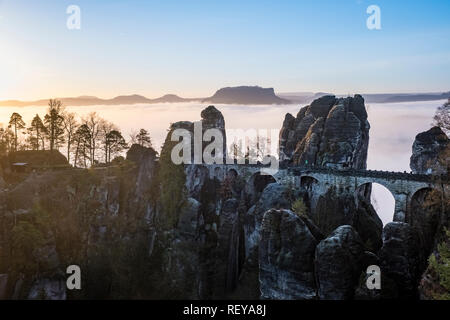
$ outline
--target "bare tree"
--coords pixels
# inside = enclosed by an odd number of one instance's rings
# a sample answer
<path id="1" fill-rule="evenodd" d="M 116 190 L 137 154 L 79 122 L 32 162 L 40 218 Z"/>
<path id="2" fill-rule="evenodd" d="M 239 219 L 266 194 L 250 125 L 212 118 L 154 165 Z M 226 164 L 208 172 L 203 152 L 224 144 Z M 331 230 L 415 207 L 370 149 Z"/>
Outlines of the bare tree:
<path id="1" fill-rule="evenodd" d="M 4 128 L 0 128 L 0 153 L 1 155 L 5 155 L 13 151 L 14 149 L 14 144 L 15 138 L 14 134 L 9 128 L 5 129 Z"/>
<path id="2" fill-rule="evenodd" d="M 87 117 L 83 118 L 82 122 L 87 128 L 89 132 L 90 141 L 89 146 L 90 151 L 90 155 L 89 157 L 92 165 L 94 164 L 96 160 L 95 156 L 97 147 L 99 142 L 100 130 L 100 125 L 102 121 L 102 119 L 98 116 L 96 112 L 91 112 Z"/>
<path id="3" fill-rule="evenodd" d="M 99 132 L 100 130 L 99 136 L 101 140 L 102 146 L 103 144 L 104 158 L 105 164 L 109 163 L 108 162 L 109 144 L 109 135 L 111 131 L 118 131 L 117 127 L 113 124 L 105 120 L 101 119 L 99 125 Z"/>
<path id="4" fill-rule="evenodd" d="M 76 114 L 74 113 L 67 112 L 63 113 L 63 123 L 67 144 L 67 159 L 70 164 L 70 158 L 71 148 L 72 146 L 75 133 L 79 126 L 79 125 L 76 119 Z"/>
<path id="5" fill-rule="evenodd" d="M 448 136 L 450 133 L 450 99 L 449 97 L 448 101 L 441 106 L 437 108 L 436 112 L 433 119 L 434 121 L 433 125 L 439 126 Z"/>
<path id="6" fill-rule="evenodd" d="M 131 146 L 133 144 L 138 144 L 137 138 L 138 134 L 138 133 L 139 132 L 134 129 L 132 129 L 129 135 L 130 141 Z"/>

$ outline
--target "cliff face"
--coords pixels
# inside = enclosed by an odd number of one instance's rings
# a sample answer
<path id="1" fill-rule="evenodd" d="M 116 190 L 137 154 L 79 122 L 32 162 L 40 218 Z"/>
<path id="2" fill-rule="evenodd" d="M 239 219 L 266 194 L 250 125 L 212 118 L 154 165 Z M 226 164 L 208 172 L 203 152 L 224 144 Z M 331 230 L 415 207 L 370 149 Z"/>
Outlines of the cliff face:
<path id="1" fill-rule="evenodd" d="M 314 188 L 314 181 L 303 181 L 298 185 L 281 184 L 266 176 L 241 176 L 233 170 L 212 176 L 206 165 L 175 166 L 170 159 L 171 143 L 169 135 L 158 159 L 154 149 L 133 145 L 128 152 L 126 160 L 116 166 L 86 170 L 74 169 L 59 171 L 34 172 L 0 192 L 0 298 L 84 299 L 88 298 L 191 299 L 343 299 L 416 298 L 420 275 L 427 257 L 434 246 L 437 228 L 435 222 L 443 220 L 434 206 L 425 214 L 416 207 L 426 202 L 427 194 L 416 195 L 407 223 L 394 222 L 384 227 L 370 203 L 370 187 L 354 194 L 331 185 L 327 191 Z M 368 125 L 362 97 L 346 98 L 322 97 L 301 110 L 297 118 L 287 115 L 281 136 L 287 161 L 292 165 L 301 159 L 313 159 L 315 165 L 327 165 L 342 168 L 364 168 L 367 155 Z M 225 121 L 219 110 L 211 105 L 201 113 L 203 131 L 214 127 L 225 133 Z M 78 293 L 65 289 L 65 268 L 72 264 L 80 265 L 82 272 L 83 290 Z M 365 284 L 368 265 L 380 265 L 382 274 L 382 290 L 368 290 Z M 176 122 L 170 129 L 183 128 L 193 133 L 194 122 Z M 293 203 L 302 199 L 305 210 L 293 212 Z"/>
<path id="2" fill-rule="evenodd" d="M 223 141 L 223 149 L 222 151 L 224 162 L 227 154 L 226 137 L 225 125 L 225 121 L 222 113 L 213 106 L 209 106 L 203 110 L 202 109 L 200 122 L 202 128 L 201 137 L 203 137 L 205 133 L 208 129 L 217 129 L 221 133 Z M 176 129 L 184 129 L 189 131 L 191 139 L 191 160 L 193 164 L 194 162 L 195 143 L 194 136 L 194 122 L 186 121 L 180 121 L 172 124 L 170 129 L 170 133 L 171 132 Z M 203 155 L 204 149 L 216 139 L 212 137 L 210 141 L 202 141 L 201 155 Z"/>
<path id="3" fill-rule="evenodd" d="M 315 100 L 308 106 L 302 108 L 294 118 L 290 113 L 286 115 L 280 134 L 279 144 L 280 148 L 280 160 L 294 165 L 309 166 L 327 166 L 337 168 L 346 168 L 365 169 L 366 165 L 370 126 L 368 120 L 363 98 L 359 94 L 352 97 L 337 99 L 333 96 L 325 96 Z"/>
<path id="4" fill-rule="evenodd" d="M 90 169 L 69 169 L 57 171 L 39 171 L 31 173 L 22 181 L 8 185 L 8 189 L 4 190 L 0 193 L 0 239 L 0 273 L 7 275 L 7 282 L 3 286 L 3 293 L 6 298 L 23 299 L 40 299 L 93 298 L 129 296 L 132 290 L 142 291 L 136 285 L 139 271 L 134 265 L 139 265 L 139 260 L 144 261 L 148 239 L 153 233 L 156 216 L 151 196 L 156 167 L 156 159 L 154 150 L 133 145 L 129 153 L 129 162 L 117 167 Z M 65 282 L 67 265 L 78 264 L 82 269 L 83 292 L 67 291 Z M 123 268 L 131 274 L 126 289 L 117 268 Z M 110 285 L 117 287 L 114 292 L 107 291 Z"/>
<path id="5" fill-rule="evenodd" d="M 447 172 L 448 168 L 448 162 L 447 158 L 449 157 L 450 140 L 442 130 L 438 127 L 434 127 L 425 132 L 419 133 L 416 137 L 412 147 L 412 155 L 410 159 L 410 166 L 413 173 L 424 174 L 441 174 Z"/>

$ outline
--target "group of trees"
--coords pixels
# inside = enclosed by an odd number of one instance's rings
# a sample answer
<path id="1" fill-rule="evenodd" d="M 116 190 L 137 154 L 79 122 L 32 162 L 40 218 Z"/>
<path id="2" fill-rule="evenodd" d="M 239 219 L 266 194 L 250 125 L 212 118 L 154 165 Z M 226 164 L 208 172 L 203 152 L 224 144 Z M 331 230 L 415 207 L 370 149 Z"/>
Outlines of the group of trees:
<path id="1" fill-rule="evenodd" d="M 32 120 L 28 127 L 20 114 L 15 112 L 11 115 L 8 128 L 0 128 L 0 153 L 4 155 L 19 150 L 56 150 L 65 149 L 67 160 L 75 166 L 88 167 L 101 162 L 108 164 L 116 156 L 128 148 L 128 144 L 117 126 L 100 117 L 95 111 L 80 119 L 75 113 L 67 112 L 60 100 L 49 100 L 47 112 L 43 119 L 37 114 Z M 151 139 L 149 134 L 144 128 L 131 135 L 130 144 L 137 143 L 146 147 L 151 147 Z"/>
<path id="2" fill-rule="evenodd" d="M 434 121 L 433 125 L 439 126 L 448 136 L 450 133 L 450 99 L 449 97 L 448 101 L 441 106 L 437 108 L 436 112 L 433 119 Z"/>

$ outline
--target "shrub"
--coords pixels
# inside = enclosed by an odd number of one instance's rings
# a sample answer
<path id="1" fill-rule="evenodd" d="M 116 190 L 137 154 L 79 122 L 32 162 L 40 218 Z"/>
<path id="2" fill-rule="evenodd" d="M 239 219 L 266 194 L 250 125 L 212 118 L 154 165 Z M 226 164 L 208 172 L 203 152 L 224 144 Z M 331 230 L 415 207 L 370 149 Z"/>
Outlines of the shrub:
<path id="1" fill-rule="evenodd" d="M 306 217 L 307 215 L 307 207 L 303 201 L 303 200 L 299 198 L 292 204 L 292 211 L 296 213 L 298 216 L 302 217 Z"/>
<path id="2" fill-rule="evenodd" d="M 446 230 L 447 239 L 438 245 L 438 254 L 439 258 L 437 258 L 435 254 L 432 254 L 429 259 L 429 266 L 434 272 L 438 276 L 439 285 L 446 293 L 434 293 L 433 296 L 435 299 L 444 300 L 450 300 L 450 230 Z"/>

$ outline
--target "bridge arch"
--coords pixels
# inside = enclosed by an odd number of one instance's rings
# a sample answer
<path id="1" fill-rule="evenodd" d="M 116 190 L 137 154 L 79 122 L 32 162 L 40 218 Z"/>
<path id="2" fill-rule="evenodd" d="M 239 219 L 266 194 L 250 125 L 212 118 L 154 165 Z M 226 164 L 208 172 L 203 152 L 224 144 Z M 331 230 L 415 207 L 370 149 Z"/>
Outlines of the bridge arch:
<path id="1" fill-rule="evenodd" d="M 364 182 L 359 185 L 356 189 L 356 193 L 364 198 L 371 203 L 377 214 L 383 223 L 383 225 L 393 221 L 395 216 L 396 210 L 397 201 L 395 194 L 387 187 L 385 185 L 378 182 Z"/>
<path id="2" fill-rule="evenodd" d="M 232 168 L 228 170 L 227 173 L 227 177 L 233 179 L 237 178 L 239 175 L 237 171 L 233 168 Z"/>
<path id="3" fill-rule="evenodd" d="M 249 182 L 252 186 L 256 192 L 261 193 L 268 184 L 277 182 L 276 181 L 276 179 L 271 175 L 264 175 L 259 172 L 256 172 L 250 177 Z"/>
<path id="4" fill-rule="evenodd" d="M 253 173 L 247 181 L 245 188 L 246 188 L 246 193 L 251 196 L 250 197 L 251 202 L 253 202 L 257 200 L 265 188 L 268 184 L 277 182 L 275 178 L 271 175 L 265 175 L 261 174 L 258 170 L 258 172 Z"/>
<path id="5" fill-rule="evenodd" d="M 300 177 L 300 188 L 307 190 L 311 190 L 315 184 L 319 184 L 319 180 L 312 176 L 304 175 Z"/>

